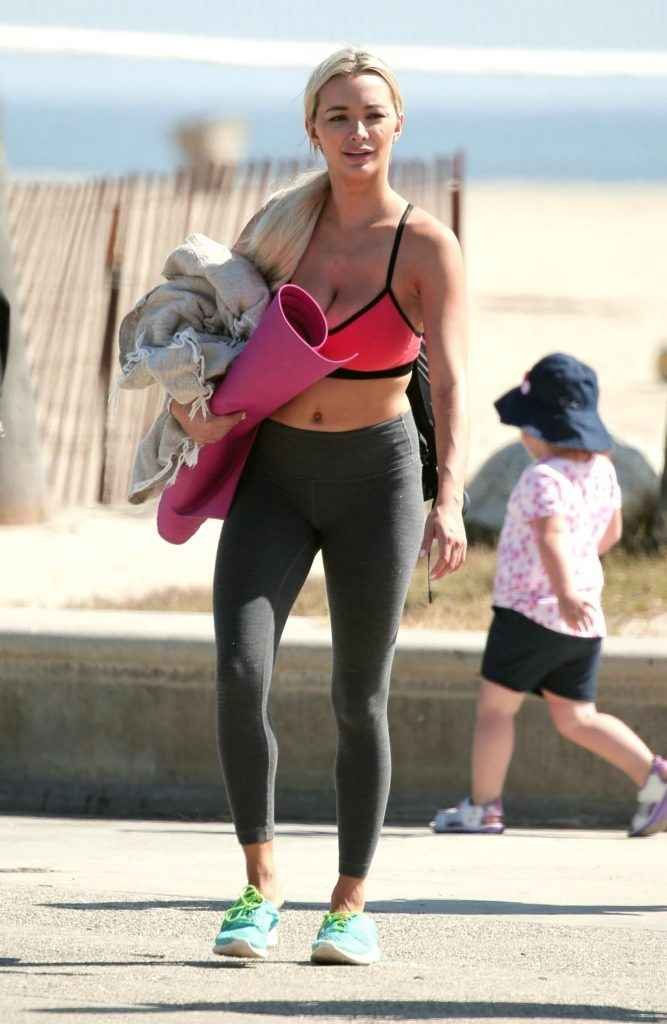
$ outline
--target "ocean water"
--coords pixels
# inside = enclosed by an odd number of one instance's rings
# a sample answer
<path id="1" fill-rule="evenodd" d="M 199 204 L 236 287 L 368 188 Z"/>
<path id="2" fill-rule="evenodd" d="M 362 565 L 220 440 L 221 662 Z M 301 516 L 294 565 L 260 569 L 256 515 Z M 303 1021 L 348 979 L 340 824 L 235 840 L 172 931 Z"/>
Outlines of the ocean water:
<path id="1" fill-rule="evenodd" d="M 4 144 L 11 173 L 22 175 L 112 175 L 173 169 L 183 160 L 173 139 L 174 126 L 193 117 L 240 117 L 248 123 L 248 157 L 294 158 L 308 153 L 302 125 L 301 94 L 306 74 L 294 71 L 247 70 L 106 58 L 24 57 L 5 57 L 0 68 L 0 100 L 3 106 Z M 465 150 L 469 179 L 506 179 L 657 182 L 667 180 L 667 80 L 448 77 L 410 73 L 401 76 L 408 117 L 396 156 L 428 158 L 457 149 Z"/>
<path id="2" fill-rule="evenodd" d="M 473 179 L 510 179 L 616 181 L 667 181 L 667 113 L 597 115 L 589 113 L 511 114 L 483 111 L 467 114 L 418 110 L 413 112 L 395 156 L 428 158 L 457 149 L 465 150 L 467 176 Z M 124 108 L 86 105 L 76 108 L 22 103 L 6 116 L 5 142 L 10 172 L 26 176 L 53 173 L 68 175 L 118 175 L 133 172 L 159 172 L 173 169 L 183 159 L 171 137 L 175 121 L 172 110 L 144 105 Z M 248 156 L 287 158 L 307 155 L 307 147 L 289 112 L 279 109 L 268 112 L 260 111 L 239 112 L 247 117 L 249 132 Z"/>

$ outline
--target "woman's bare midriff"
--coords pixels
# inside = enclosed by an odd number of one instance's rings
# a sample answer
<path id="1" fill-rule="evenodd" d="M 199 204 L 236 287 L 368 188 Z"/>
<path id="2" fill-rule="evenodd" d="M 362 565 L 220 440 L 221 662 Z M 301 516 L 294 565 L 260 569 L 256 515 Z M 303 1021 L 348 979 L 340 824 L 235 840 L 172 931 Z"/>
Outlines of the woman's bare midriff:
<path id="1" fill-rule="evenodd" d="M 358 429 L 389 420 L 407 411 L 411 407 L 405 391 L 411 376 L 407 375 L 399 378 L 385 378 L 365 380 L 334 379 L 326 378 L 314 384 L 274 412 L 270 418 L 287 426 L 299 429 L 330 431 L 342 431 Z"/>

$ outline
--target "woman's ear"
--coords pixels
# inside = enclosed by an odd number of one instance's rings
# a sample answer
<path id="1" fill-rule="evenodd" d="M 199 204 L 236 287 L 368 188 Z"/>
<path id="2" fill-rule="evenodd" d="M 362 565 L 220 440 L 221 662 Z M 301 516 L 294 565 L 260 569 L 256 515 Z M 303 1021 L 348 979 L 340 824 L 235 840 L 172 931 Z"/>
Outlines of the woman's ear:
<path id="1" fill-rule="evenodd" d="M 393 143 L 397 142 L 400 137 L 402 133 L 405 121 L 405 115 L 401 113 L 402 114 L 397 115 L 397 124 L 394 132 L 393 139 Z"/>
<path id="2" fill-rule="evenodd" d="M 311 146 L 316 151 L 320 151 L 321 148 L 319 143 L 313 122 L 309 120 L 306 120 L 305 125 L 305 131 Z"/>

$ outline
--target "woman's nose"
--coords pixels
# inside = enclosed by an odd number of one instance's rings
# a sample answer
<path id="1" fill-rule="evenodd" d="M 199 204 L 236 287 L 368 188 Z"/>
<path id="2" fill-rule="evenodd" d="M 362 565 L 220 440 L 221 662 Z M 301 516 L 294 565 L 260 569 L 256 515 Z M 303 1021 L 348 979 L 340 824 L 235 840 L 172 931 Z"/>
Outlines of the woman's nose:
<path id="1" fill-rule="evenodd" d="M 355 126 L 353 132 L 353 138 L 359 138 L 364 139 L 369 137 L 369 134 L 363 121 L 359 121 Z"/>

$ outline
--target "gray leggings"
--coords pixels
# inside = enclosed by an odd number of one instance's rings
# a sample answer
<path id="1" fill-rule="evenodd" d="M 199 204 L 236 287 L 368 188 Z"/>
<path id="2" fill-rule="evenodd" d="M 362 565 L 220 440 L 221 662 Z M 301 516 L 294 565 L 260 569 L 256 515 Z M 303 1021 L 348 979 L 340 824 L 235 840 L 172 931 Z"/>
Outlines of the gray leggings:
<path id="1" fill-rule="evenodd" d="M 336 773 L 340 873 L 357 877 L 367 875 L 386 811 L 391 769 L 387 706 L 390 672 L 402 609 L 422 537 L 424 518 L 418 438 L 410 412 L 364 429 L 341 432 L 299 430 L 268 420 L 262 424 L 220 539 L 214 581 L 214 614 L 217 644 L 218 730 L 220 756 L 236 832 L 241 845 L 263 842 L 273 838 L 277 747 L 267 708 L 274 660 L 285 622 L 318 550 L 322 550 L 331 620 L 333 645 L 332 699 L 338 730 Z"/>

